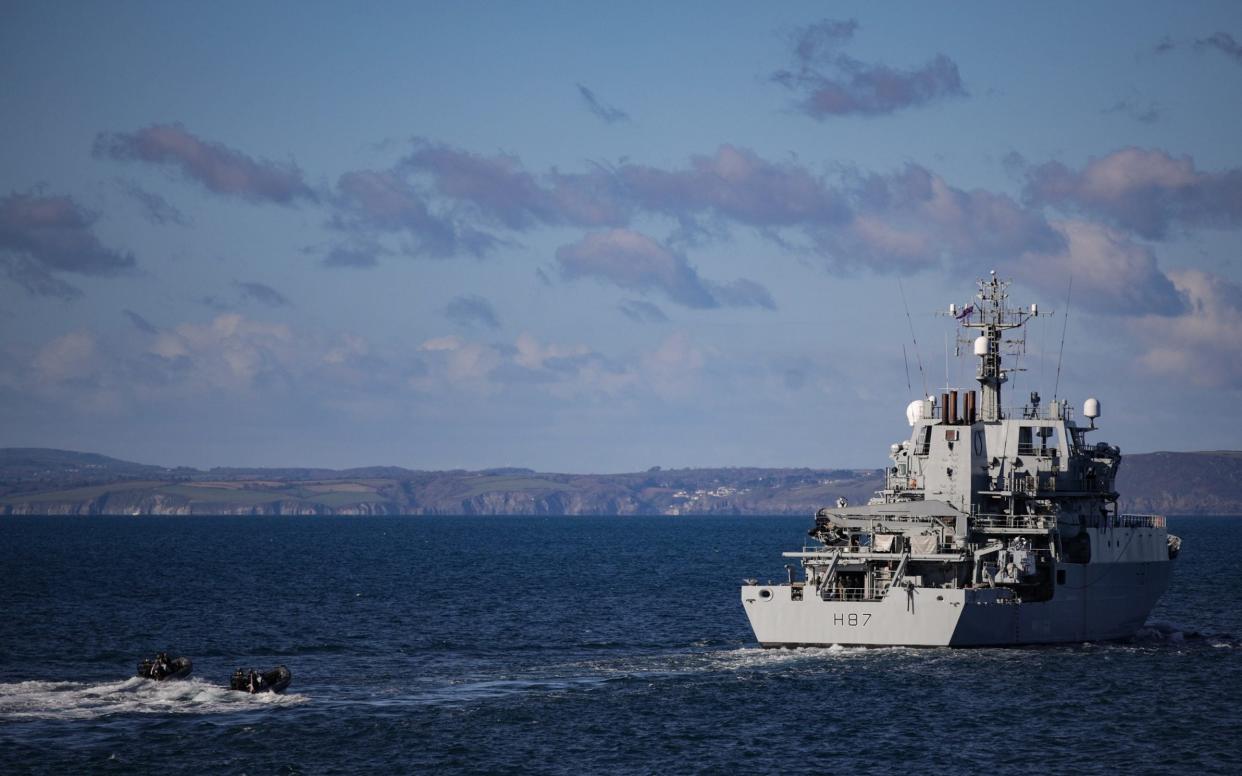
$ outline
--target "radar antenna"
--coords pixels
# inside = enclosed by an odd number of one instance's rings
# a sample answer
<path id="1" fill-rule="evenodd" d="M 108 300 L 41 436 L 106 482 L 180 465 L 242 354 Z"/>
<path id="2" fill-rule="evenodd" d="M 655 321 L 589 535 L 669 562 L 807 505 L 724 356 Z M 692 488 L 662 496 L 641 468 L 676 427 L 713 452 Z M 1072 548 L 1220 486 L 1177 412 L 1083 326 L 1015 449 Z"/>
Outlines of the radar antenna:
<path id="1" fill-rule="evenodd" d="M 980 420 L 987 422 L 1001 420 L 1003 413 L 1001 400 L 1002 386 L 1009 376 L 1001 369 L 1002 360 L 1001 345 L 1008 340 L 1003 340 L 1003 332 L 1024 326 L 1031 318 L 1051 313 L 1040 313 L 1037 306 L 1033 304 L 1028 309 L 1012 308 L 1007 305 L 1009 281 L 998 279 L 994 269 L 989 278 L 978 280 L 978 305 L 967 305 L 956 317 L 962 327 L 979 330 L 981 334 L 974 342 L 974 352 L 980 359 L 976 378 L 981 386 Z M 950 310 L 956 312 L 956 306 L 951 306 Z"/>

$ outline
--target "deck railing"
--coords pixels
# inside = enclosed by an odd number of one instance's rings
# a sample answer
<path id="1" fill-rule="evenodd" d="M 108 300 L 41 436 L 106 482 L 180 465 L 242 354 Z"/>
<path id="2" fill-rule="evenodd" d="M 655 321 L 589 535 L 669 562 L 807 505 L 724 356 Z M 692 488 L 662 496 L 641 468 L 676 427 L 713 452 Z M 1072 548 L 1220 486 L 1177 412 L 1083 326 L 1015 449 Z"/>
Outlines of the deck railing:
<path id="1" fill-rule="evenodd" d="M 868 596 L 866 588 L 860 587 L 827 587 L 819 594 L 823 601 L 876 601 L 881 600 L 887 595 L 889 587 L 886 582 L 885 584 L 874 587 Z"/>
<path id="2" fill-rule="evenodd" d="M 1045 420 L 1051 421 L 1068 420 L 1074 419 L 1074 410 L 1066 403 L 1055 410 L 1051 404 L 1034 407 L 1027 405 L 1013 406 L 1001 408 L 1002 416 L 1007 419 Z"/>
<path id="3" fill-rule="evenodd" d="M 1114 526 L 1125 527 L 1167 528 L 1166 517 L 1161 515 L 1139 514 L 1122 514 L 1122 515 L 1111 517 L 1110 524 Z"/>
<path id="4" fill-rule="evenodd" d="M 1055 517 L 1043 515 L 1015 515 L 993 514 L 976 514 L 971 517 L 972 524 L 976 527 L 997 528 L 1028 528 L 1045 529 L 1050 527 L 1055 521 Z"/>

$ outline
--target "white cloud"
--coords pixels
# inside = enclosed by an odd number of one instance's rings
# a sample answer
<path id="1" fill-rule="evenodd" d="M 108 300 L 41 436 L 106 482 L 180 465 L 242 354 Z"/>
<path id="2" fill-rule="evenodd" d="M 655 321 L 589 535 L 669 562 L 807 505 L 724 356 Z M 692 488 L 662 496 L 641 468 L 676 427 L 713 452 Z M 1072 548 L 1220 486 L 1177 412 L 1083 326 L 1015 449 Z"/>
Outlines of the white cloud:
<path id="1" fill-rule="evenodd" d="M 1175 314 L 1185 307 L 1171 279 L 1159 267 L 1152 251 L 1117 230 L 1098 224 L 1073 220 L 1053 222 L 1052 226 L 1064 237 L 1064 250 L 1052 252 L 1025 252 L 1007 267 L 1019 278 L 1030 285 L 1061 296 L 1073 277 L 1072 304 L 1099 312 L 1126 315 Z"/>
<path id="2" fill-rule="evenodd" d="M 1242 389 L 1242 288 L 1226 279 L 1200 270 L 1181 269 L 1168 272 L 1177 289 L 1188 300 L 1188 311 L 1174 318 L 1148 316 L 1135 320 L 1133 328 L 1146 347 L 1139 363 L 1148 371 L 1209 388 Z"/>
<path id="3" fill-rule="evenodd" d="M 245 390 L 252 387 L 257 379 L 281 375 L 305 365 L 308 361 L 307 342 L 298 342 L 289 326 L 251 320 L 238 313 L 225 313 L 204 324 L 183 323 L 158 335 L 148 352 L 169 362 L 176 362 L 190 382 L 217 389 Z"/>

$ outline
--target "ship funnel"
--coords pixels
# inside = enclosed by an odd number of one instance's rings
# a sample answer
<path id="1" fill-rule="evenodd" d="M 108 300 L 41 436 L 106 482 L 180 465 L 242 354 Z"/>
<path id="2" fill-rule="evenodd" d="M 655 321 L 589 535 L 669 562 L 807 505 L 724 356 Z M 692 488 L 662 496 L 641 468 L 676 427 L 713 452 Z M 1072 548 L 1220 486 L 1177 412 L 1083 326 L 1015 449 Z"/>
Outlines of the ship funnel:
<path id="1" fill-rule="evenodd" d="M 949 390 L 948 413 L 948 424 L 955 425 L 959 422 L 958 411 L 958 392 L 955 390 Z"/>
<path id="2" fill-rule="evenodd" d="M 973 389 L 965 393 L 964 398 L 963 419 L 966 424 L 973 425 L 976 421 L 976 393 Z"/>

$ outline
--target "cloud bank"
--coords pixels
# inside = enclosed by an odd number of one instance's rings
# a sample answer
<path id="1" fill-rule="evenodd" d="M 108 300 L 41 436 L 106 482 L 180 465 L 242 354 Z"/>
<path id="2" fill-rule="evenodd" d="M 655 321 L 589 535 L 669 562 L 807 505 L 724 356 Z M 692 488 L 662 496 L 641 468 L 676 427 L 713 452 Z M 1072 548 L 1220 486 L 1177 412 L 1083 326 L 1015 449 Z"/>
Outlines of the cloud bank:
<path id="1" fill-rule="evenodd" d="M 488 155 L 416 138 L 390 168 L 342 173 L 326 204 L 329 226 L 344 238 L 326 249 L 322 262 L 332 266 L 373 267 L 382 254 L 485 257 L 508 243 L 505 236 L 540 228 L 576 227 L 590 231 L 554 251 L 560 276 L 567 281 L 591 278 L 624 290 L 657 295 L 690 309 L 777 306 L 767 288 L 752 279 L 717 281 L 705 278 L 681 249 L 727 235 L 730 228 L 748 227 L 783 250 L 818 256 L 831 272 L 904 272 L 938 268 L 962 273 L 982 262 L 1007 268 L 1034 285 L 1073 271 L 1089 308 L 1106 314 L 1180 316 L 1188 298 L 1159 267 L 1153 251 L 1130 238 L 1162 239 L 1174 228 L 1242 226 L 1242 170 L 1209 171 L 1162 151 L 1125 147 L 1074 170 L 1056 161 L 1026 168 L 1021 200 L 999 192 L 958 187 L 914 162 L 889 173 L 865 173 L 845 168 L 821 172 L 795 159 L 768 159 L 750 149 L 724 143 L 711 153 L 691 155 L 685 164 L 665 167 L 627 161 L 589 165 L 583 172 L 531 171 L 513 154 Z M 786 83 L 815 84 L 821 111 L 878 113 L 964 92 L 954 67 L 939 57 L 918 71 L 899 73 L 881 65 L 865 65 L 841 53 L 859 28 L 855 21 L 825 21 L 798 31 L 791 50 L 799 69 L 778 74 Z M 178 125 L 158 125 L 130 134 L 99 135 L 96 154 L 174 166 L 209 189 L 257 201 L 289 202 L 315 198 L 297 169 L 255 160 L 239 151 L 200 140 Z M 466 294 L 450 301 L 442 312 L 463 328 L 497 329 L 500 323 L 487 300 Z M 8 275 L 41 293 L 69 294 L 27 257 L 24 264 L 8 258 Z M 656 322 L 668 319 L 651 301 L 628 300 L 617 308 L 633 321 Z M 273 307 L 289 303 L 279 292 L 260 283 L 238 283 L 244 298 Z M 154 219 L 175 220 L 180 212 L 135 187 L 133 194 Z M 644 233 L 651 219 L 667 219 L 675 228 L 664 242 Z M 89 266 L 105 267 L 112 254 L 97 249 Z M 91 217 L 81 214 L 69 230 L 88 231 Z M 56 251 L 26 250 L 55 265 Z M 10 228 L 3 237 L 10 246 L 19 242 Z M 1069 217 L 1051 221 L 1047 209 Z"/>
<path id="2" fill-rule="evenodd" d="M 1036 206 L 1049 205 L 1063 210 L 1101 219 L 1148 239 L 1163 239 L 1173 227 L 1202 227 L 1235 228 L 1242 225 L 1242 169 L 1237 168 L 1216 172 L 1199 171 L 1190 156 L 1175 157 L 1164 151 L 1127 147 L 1099 158 L 1092 158 L 1079 170 L 1074 170 L 1059 162 L 1050 162 L 1028 169 L 1024 196 L 1026 201 Z"/>
<path id="3" fill-rule="evenodd" d="M 461 247 L 457 236 L 473 228 L 489 249 L 501 242 L 495 229 L 518 233 L 538 227 L 599 227 L 554 252 L 562 279 L 592 278 L 627 290 L 657 294 L 692 310 L 731 306 L 776 307 L 768 291 L 751 279 L 720 283 L 705 279 L 676 246 L 687 235 L 720 235 L 735 227 L 751 228 L 783 250 L 819 257 L 831 272 L 868 270 L 882 273 L 942 269 L 963 273 L 980 265 L 1078 268 L 1084 283 L 1095 265 L 1132 284 L 1122 288 L 1100 282 L 1088 301 L 1099 313 L 1174 315 L 1182 303 L 1150 251 L 1130 241 L 1123 229 L 1140 227 L 1139 236 L 1152 235 L 1151 224 L 1229 222 L 1236 218 L 1228 192 L 1235 175 L 1199 172 L 1188 162 L 1155 152 L 1119 151 L 1077 173 L 1054 163 L 1026 170 L 1027 183 L 1022 200 L 986 189 L 961 189 L 923 166 L 911 163 L 890 173 L 820 172 L 795 160 L 768 160 L 752 150 L 726 144 L 710 154 L 692 155 L 684 166 L 661 167 L 625 161 L 614 166 L 596 165 L 579 174 L 529 172 L 513 155 L 488 156 L 419 140 L 392 171 L 370 174 L 384 184 L 358 199 L 367 224 L 384 228 L 407 227 L 413 234 L 436 237 L 446 256 Z M 661 217 L 676 225 L 671 239 L 661 242 L 632 227 L 635 221 Z M 1112 221 L 1120 233 L 1081 219 L 1049 220 L 1045 208 Z M 620 309 L 634 320 L 657 320 L 650 310 L 629 306 Z M 358 193 L 357 181 L 345 177 L 340 188 Z M 1032 283 L 1043 276 L 1030 271 Z"/>

